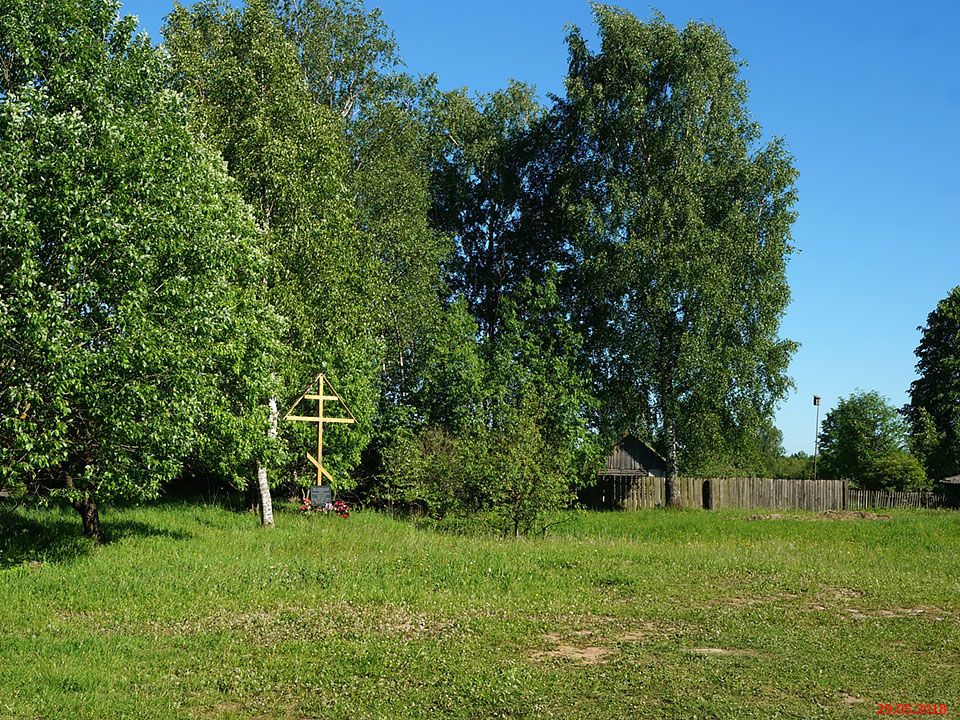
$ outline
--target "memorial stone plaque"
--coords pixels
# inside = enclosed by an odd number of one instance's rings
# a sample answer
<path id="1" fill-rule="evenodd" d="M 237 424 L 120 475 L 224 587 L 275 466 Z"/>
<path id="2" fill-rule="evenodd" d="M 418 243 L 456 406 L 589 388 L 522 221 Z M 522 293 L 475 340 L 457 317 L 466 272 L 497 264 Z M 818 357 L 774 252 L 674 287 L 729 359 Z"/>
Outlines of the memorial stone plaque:
<path id="1" fill-rule="evenodd" d="M 332 488 L 328 485 L 315 485 L 310 487 L 309 492 L 309 499 L 311 507 L 315 509 L 321 509 L 328 503 L 332 503 Z"/>

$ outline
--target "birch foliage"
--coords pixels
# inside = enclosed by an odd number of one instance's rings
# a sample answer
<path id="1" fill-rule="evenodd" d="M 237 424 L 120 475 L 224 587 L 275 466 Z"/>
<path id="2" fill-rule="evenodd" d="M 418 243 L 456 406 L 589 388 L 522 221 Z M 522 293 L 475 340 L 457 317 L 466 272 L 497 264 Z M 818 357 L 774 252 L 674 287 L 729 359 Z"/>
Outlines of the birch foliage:
<path id="1" fill-rule="evenodd" d="M 579 308 L 609 425 L 620 431 L 631 429 L 661 442 L 668 460 L 668 497 L 681 462 L 698 441 L 699 418 L 717 416 L 723 424 L 741 428 L 769 415 L 788 387 L 786 368 L 795 344 L 778 336 L 779 324 L 789 300 L 786 270 L 793 214 L 795 169 L 780 139 L 766 140 L 747 110 L 747 88 L 740 75 L 740 63 L 723 34 L 714 26 L 692 22 L 680 30 L 660 18 L 644 23 L 628 12 L 601 5 L 593 6 L 601 45 L 593 51 L 576 27 L 568 35 L 570 59 L 565 98 L 558 104 L 556 123 L 566 158 L 556 171 L 563 179 L 559 198 L 571 244 L 582 261 L 578 269 Z"/>
<path id="2" fill-rule="evenodd" d="M 280 406 L 288 405 L 319 372 L 326 371 L 361 422 L 349 428 L 334 427 L 324 434 L 328 467 L 343 487 L 351 483 L 349 474 L 369 436 L 370 420 L 376 398 L 379 341 L 372 325 L 376 278 L 368 273 L 368 252 L 362 235 L 356 231 L 356 209 L 348 187 L 349 155 L 344 144 L 342 120 L 313 100 L 295 49 L 287 38 L 271 2 L 251 1 L 241 10 L 219 2 L 200 2 L 188 9 L 178 6 L 170 16 L 163 32 L 173 68 L 172 83 L 191 99 L 198 115 L 197 129 L 219 148 L 265 234 L 263 247 L 269 263 L 258 280 L 265 298 L 286 322 L 281 347 L 270 363 Z M 304 456 L 316 426 L 280 423 L 281 456 L 272 469 L 272 479 L 313 473 Z"/>

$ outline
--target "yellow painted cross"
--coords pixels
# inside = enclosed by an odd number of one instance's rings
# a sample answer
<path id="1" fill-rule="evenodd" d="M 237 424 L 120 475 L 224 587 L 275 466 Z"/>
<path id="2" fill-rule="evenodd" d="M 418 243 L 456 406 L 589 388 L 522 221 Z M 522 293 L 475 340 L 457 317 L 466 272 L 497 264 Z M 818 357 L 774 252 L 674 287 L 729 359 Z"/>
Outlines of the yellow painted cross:
<path id="1" fill-rule="evenodd" d="M 333 478 L 323 466 L 323 427 L 325 423 L 333 423 L 352 424 L 356 423 L 356 419 L 344 401 L 322 372 L 293 404 L 284 416 L 284 420 L 308 422 L 317 422 L 317 456 L 307 453 L 308 458 L 317 470 L 317 485 L 322 485 L 323 476 L 327 478 L 332 482 Z M 292 414 L 303 400 L 318 401 L 318 408 L 316 416 Z M 332 417 L 325 415 L 324 401 L 337 401 L 348 417 L 336 416 Z M 328 388 L 331 394 L 325 394 Z"/>

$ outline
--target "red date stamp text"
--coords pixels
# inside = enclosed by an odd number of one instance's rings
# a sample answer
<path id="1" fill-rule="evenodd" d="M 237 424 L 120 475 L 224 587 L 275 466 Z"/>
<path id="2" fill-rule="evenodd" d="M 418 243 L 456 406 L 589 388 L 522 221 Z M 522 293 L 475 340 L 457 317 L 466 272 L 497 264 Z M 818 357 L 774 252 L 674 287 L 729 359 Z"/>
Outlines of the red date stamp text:
<path id="1" fill-rule="evenodd" d="M 945 715 L 949 712 L 946 704 L 908 703 L 900 703 L 896 704 L 888 703 L 877 703 L 877 715 Z"/>

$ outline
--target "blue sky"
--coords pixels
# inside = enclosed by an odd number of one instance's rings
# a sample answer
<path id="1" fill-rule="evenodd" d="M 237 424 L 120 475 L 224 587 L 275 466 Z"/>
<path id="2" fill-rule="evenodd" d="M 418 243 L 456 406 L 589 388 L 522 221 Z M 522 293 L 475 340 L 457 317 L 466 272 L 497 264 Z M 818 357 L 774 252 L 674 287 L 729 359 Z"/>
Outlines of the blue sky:
<path id="1" fill-rule="evenodd" d="M 855 389 L 877 390 L 897 406 L 906 402 L 908 386 L 915 376 L 913 353 L 928 312 L 960 281 L 960 179 L 960 3 L 944 2 L 712 2 L 674 0 L 655 4 L 669 21 L 706 20 L 720 26 L 747 65 L 743 72 L 751 91 L 749 109 L 768 134 L 784 136 L 800 172 L 794 242 L 799 252 L 792 257 L 788 275 L 794 299 L 782 324 L 782 335 L 802 344 L 789 369 L 797 386 L 776 413 L 787 451 L 813 451 L 815 417 L 811 395 L 822 395 L 824 413 Z M 385 0 L 375 3 L 394 32 L 410 73 L 437 73 L 442 88 L 467 87 L 479 93 L 501 89 L 511 77 L 535 85 L 541 93 L 561 93 L 566 68 L 565 23 L 592 28 L 587 2 L 502 0 L 463 3 L 428 0 Z M 144 27 L 157 39 L 162 16 L 173 6 L 171 1 L 126 0 L 123 11 L 138 15 Z M 649 3 L 619 3 L 642 18 L 650 15 Z"/>

